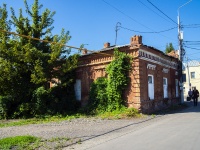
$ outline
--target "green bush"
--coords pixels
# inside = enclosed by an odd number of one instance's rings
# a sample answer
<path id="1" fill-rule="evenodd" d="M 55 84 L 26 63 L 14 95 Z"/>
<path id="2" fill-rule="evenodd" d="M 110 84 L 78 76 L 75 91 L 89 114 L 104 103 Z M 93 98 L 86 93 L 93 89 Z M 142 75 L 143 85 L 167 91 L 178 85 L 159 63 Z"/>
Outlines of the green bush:
<path id="1" fill-rule="evenodd" d="M 11 107 L 12 101 L 13 101 L 11 96 L 0 96 L 0 119 L 7 119 L 8 117 L 11 113 Z"/>
<path id="2" fill-rule="evenodd" d="M 19 105 L 17 109 L 14 113 L 12 117 L 15 118 L 28 118 L 33 116 L 32 113 L 34 111 L 33 104 L 31 103 L 23 103 Z"/>
<path id="3" fill-rule="evenodd" d="M 36 89 L 33 93 L 33 98 L 32 100 L 34 104 L 34 113 L 37 115 L 42 115 L 46 113 L 47 109 L 47 102 L 49 98 L 49 92 L 47 90 L 46 91 L 44 87 L 40 87 Z"/>
<path id="4" fill-rule="evenodd" d="M 75 99 L 75 95 L 74 90 L 69 88 L 70 87 L 62 86 L 57 86 L 50 89 L 50 93 L 49 93 L 51 97 L 50 99 L 49 108 L 53 114 L 63 114 L 76 111 L 80 106 L 80 102 Z"/>
<path id="5" fill-rule="evenodd" d="M 106 86 L 107 88 L 107 79 L 103 77 L 98 78 L 96 81 L 95 80 L 92 84 L 90 90 L 89 101 L 89 105 L 91 110 L 102 111 L 106 111 L 107 99 Z"/>
<path id="6" fill-rule="evenodd" d="M 139 112 L 137 109 L 133 108 L 129 108 L 125 111 L 125 115 L 128 117 L 134 117 L 138 116 Z"/>

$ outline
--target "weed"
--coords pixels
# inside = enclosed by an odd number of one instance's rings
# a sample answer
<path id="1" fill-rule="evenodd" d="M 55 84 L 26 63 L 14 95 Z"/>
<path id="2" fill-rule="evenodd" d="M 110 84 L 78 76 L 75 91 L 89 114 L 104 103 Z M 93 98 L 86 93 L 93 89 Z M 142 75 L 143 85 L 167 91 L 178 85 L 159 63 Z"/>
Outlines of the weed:
<path id="1" fill-rule="evenodd" d="M 0 139 L 0 149 L 10 149 L 14 147 L 18 147 L 20 149 L 25 148 L 25 149 L 29 148 L 30 144 L 35 143 L 37 143 L 38 145 L 38 143 L 41 139 L 37 137 L 31 136 L 30 136 L 26 135 L 28 136 L 23 136 L 9 137 L 2 139 Z"/>
<path id="2" fill-rule="evenodd" d="M 82 140 L 80 138 L 77 142 L 78 144 L 82 144 Z"/>
<path id="3" fill-rule="evenodd" d="M 14 121 L 10 120 L 0 120 L 0 128 L 3 127 L 15 126 L 19 126 L 31 124 L 49 123 L 50 122 L 60 122 L 65 120 L 69 120 L 82 117 L 86 117 L 83 115 L 79 114 L 75 114 L 73 115 L 69 115 L 63 116 L 57 115 L 59 116 L 46 116 L 35 118 L 28 119 L 24 119 L 12 120 Z"/>
<path id="4" fill-rule="evenodd" d="M 69 138 L 61 137 L 57 137 L 49 139 L 42 139 L 37 137 L 31 136 L 17 136 L 15 137 L 11 137 L 5 138 L 0 140 L 0 149 L 7 150 L 12 149 L 16 149 L 18 150 L 23 149 L 32 150 L 41 148 L 42 149 L 60 149 L 66 146 L 66 141 L 67 141 L 71 140 Z M 79 139 L 77 143 L 81 144 L 81 139 Z"/>

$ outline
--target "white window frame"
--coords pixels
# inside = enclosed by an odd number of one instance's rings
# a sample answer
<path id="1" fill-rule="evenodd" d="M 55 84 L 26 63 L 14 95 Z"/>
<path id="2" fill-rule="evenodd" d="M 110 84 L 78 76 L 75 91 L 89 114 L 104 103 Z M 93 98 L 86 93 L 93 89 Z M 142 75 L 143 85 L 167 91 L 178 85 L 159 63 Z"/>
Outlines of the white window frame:
<path id="1" fill-rule="evenodd" d="M 191 79 L 195 79 L 195 72 L 190 72 Z"/>
<path id="2" fill-rule="evenodd" d="M 154 100 L 154 90 L 155 92 L 154 88 L 155 90 L 154 85 L 154 76 L 152 74 L 148 74 L 148 96 L 150 100 Z M 152 80 L 151 79 L 151 83 L 149 83 L 149 78 L 150 76 Z M 150 86 L 154 86 L 152 88 L 154 89 L 149 89 L 152 87 Z"/>
<path id="3" fill-rule="evenodd" d="M 79 79 L 77 79 L 75 85 L 74 83 L 74 88 L 75 92 L 76 100 L 80 101 L 81 99 L 81 80 Z"/>
<path id="4" fill-rule="evenodd" d="M 163 79 L 163 96 L 164 96 L 164 98 L 168 98 L 168 79 L 164 77 Z M 166 91 L 165 90 L 166 89 Z M 165 92 L 167 92 L 165 93 Z"/>

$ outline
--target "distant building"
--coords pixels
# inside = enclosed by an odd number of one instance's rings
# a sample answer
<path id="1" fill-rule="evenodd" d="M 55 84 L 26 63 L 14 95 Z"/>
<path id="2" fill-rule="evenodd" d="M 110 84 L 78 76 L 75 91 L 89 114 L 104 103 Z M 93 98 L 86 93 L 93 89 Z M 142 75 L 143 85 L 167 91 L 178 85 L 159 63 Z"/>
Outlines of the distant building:
<path id="1" fill-rule="evenodd" d="M 186 98 L 188 94 L 189 89 L 193 90 L 194 86 L 195 87 L 200 91 L 200 62 L 195 60 L 191 60 L 193 61 L 190 61 L 186 63 L 183 64 L 183 74 L 187 75 L 186 76 L 186 82 L 183 83 L 184 89 L 184 97 L 186 100 Z"/>
<path id="2" fill-rule="evenodd" d="M 79 66 L 76 72 L 76 81 L 75 88 L 77 100 L 81 101 L 82 105 L 86 105 L 88 100 L 91 83 L 98 78 L 106 76 L 105 68 L 113 59 L 112 53 L 113 55 L 114 48 L 118 48 L 120 52 L 125 52 L 134 58 L 134 61 L 132 63 L 132 70 L 129 75 L 131 80 L 124 94 L 124 98 L 128 107 L 133 107 L 140 110 L 141 112 L 148 113 L 163 109 L 172 105 L 176 104 L 180 102 L 179 79 L 178 69 L 179 67 L 179 61 L 176 57 L 169 56 L 162 52 L 150 46 L 144 45 L 142 42 L 142 36 L 132 36 L 131 39 L 130 44 L 119 46 L 110 46 L 110 43 L 105 43 L 103 49 L 97 52 L 93 53 L 87 53 L 87 51 L 84 51 L 82 56 L 79 59 Z"/>

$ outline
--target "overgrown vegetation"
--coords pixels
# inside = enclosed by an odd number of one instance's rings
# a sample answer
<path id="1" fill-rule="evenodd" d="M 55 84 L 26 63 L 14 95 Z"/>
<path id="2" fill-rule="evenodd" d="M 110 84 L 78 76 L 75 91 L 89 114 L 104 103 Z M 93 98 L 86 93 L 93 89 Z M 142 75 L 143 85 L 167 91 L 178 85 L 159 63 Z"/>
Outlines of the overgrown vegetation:
<path id="1" fill-rule="evenodd" d="M 91 86 L 89 102 L 89 110 L 94 113 L 110 112 L 117 111 L 118 111 L 124 108 L 123 92 L 127 85 L 128 85 L 129 79 L 129 72 L 131 69 L 131 59 L 129 56 L 122 52 L 120 52 L 116 49 L 115 48 L 114 55 L 114 60 L 106 67 L 107 78 L 103 77 L 99 78 L 95 81 L 93 83 Z"/>
<path id="2" fill-rule="evenodd" d="M 141 114 L 140 114 L 138 110 L 134 108 L 129 108 L 123 107 L 119 110 L 114 110 L 111 112 L 107 111 L 107 112 L 98 113 L 97 116 L 101 117 L 103 119 L 107 119 L 105 118 L 110 119 L 125 119 L 130 118 L 145 117 L 145 115 Z"/>
<path id="3" fill-rule="evenodd" d="M 77 114 L 61 115 L 52 116 L 50 115 L 40 116 L 36 118 L 24 119 L 14 119 L 4 120 L 0 120 L 0 128 L 4 127 L 15 126 L 19 126 L 31 124 L 40 124 L 52 122 L 60 122 L 65 120 L 69 120 L 70 121 L 72 119 L 79 118 L 83 118 L 87 116 L 85 116 L 77 113 Z"/>
<path id="4" fill-rule="evenodd" d="M 8 12 L 5 3 L 0 8 L 0 29 L 6 32 L 0 32 L 0 115 L 0 119 L 27 118 L 41 118 L 45 116 L 66 116 L 78 111 L 77 110 L 80 106 L 79 102 L 75 100 L 75 94 L 73 89 L 75 78 L 75 70 L 77 67 L 78 59 L 79 55 L 70 55 L 71 50 L 64 47 L 71 37 L 68 31 L 67 32 L 62 29 L 60 35 L 53 35 L 52 33 L 54 20 L 53 19 L 55 12 L 52 12 L 48 9 L 42 10 L 43 5 L 39 5 L 39 0 L 35 0 L 31 8 L 26 0 L 24 0 L 25 10 L 20 9 L 18 15 L 15 14 L 15 10 L 11 7 L 10 11 L 12 15 L 8 17 Z M 124 107 L 123 92 L 129 82 L 129 78 L 128 74 L 131 68 L 131 57 L 115 49 L 114 54 L 115 59 L 106 67 L 107 78 L 98 78 L 92 85 L 90 94 L 89 107 L 88 111 L 95 113 L 112 112 L 116 111 L 120 112 Z M 45 40 L 44 41 L 35 40 L 20 36 L 12 35 L 8 32 L 12 31 L 12 27 L 14 27 L 15 32 L 20 35 L 25 35 L 32 38 Z M 57 84 L 52 88 L 48 88 L 49 82 Z M 43 41 L 54 42 L 52 44 Z"/>
<path id="5" fill-rule="evenodd" d="M 68 32 L 66 32 L 62 28 L 60 35 L 53 35 L 52 33 L 54 20 L 53 19 L 55 12 L 52 12 L 48 9 L 42 10 L 42 5 L 39 4 L 39 0 L 35 0 L 31 8 L 29 6 L 26 0 L 24 2 L 26 10 L 24 12 L 21 8 L 18 15 L 15 14 L 15 10 L 11 7 L 11 16 L 8 18 L 8 12 L 5 3 L 0 9 L 0 29 L 6 31 L 12 31 L 12 26 L 17 34 L 24 35 L 34 38 L 54 42 L 54 44 L 49 44 L 49 43 L 18 36 L 12 35 L 7 32 L 0 32 L 0 110 L 0 119 L 11 118 L 25 118 L 46 115 L 51 115 L 64 114 L 76 110 L 79 105 L 75 100 L 74 91 L 71 90 L 74 84 L 75 71 L 77 64 L 78 55 L 70 55 L 71 50 L 62 45 L 64 45 L 69 41 L 71 37 Z M 58 86 L 49 89 L 47 85 L 51 82 L 55 82 Z M 54 81 L 54 79 L 58 79 L 59 82 Z"/>
<path id="6" fill-rule="evenodd" d="M 24 149 L 28 150 L 43 149 L 56 149 L 60 150 L 64 148 L 62 147 L 66 147 L 73 143 L 81 143 L 81 139 L 73 139 L 62 137 L 57 137 L 49 139 L 44 139 L 33 136 L 32 136 L 24 135 L 26 136 L 21 136 L 9 137 L 1 139 L 0 140 L 0 149 L 7 150 L 20 150 Z"/>

